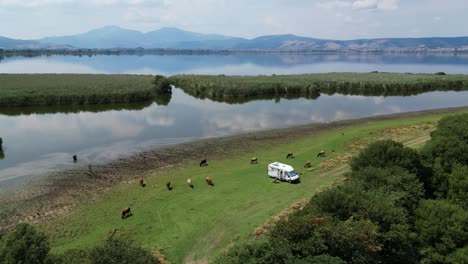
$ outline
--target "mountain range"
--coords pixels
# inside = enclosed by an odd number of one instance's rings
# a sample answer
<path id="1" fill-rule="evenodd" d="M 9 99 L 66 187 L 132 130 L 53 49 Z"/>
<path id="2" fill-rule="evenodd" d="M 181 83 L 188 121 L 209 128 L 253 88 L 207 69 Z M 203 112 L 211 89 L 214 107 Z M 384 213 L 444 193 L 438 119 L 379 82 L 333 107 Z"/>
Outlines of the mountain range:
<path id="1" fill-rule="evenodd" d="M 432 50 L 455 51 L 468 51 L 468 37 L 445 37 L 423 38 L 391 38 L 344 40 L 331 40 L 297 36 L 291 34 L 262 36 L 250 39 L 214 34 L 204 34 L 187 31 L 176 28 L 164 28 L 144 33 L 115 26 L 107 26 L 76 35 L 48 37 L 34 40 L 22 40 L 0 37 L 0 49 L 131 49 L 141 48 L 146 49 L 153 49 L 158 48 L 162 49 L 201 50 L 266 51 L 378 51 L 417 51 Z"/>

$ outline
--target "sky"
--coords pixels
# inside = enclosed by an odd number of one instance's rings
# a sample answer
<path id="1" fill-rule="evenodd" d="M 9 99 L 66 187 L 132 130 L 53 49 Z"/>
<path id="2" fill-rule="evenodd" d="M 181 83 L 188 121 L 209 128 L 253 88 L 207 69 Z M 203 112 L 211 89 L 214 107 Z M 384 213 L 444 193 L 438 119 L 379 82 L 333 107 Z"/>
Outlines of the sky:
<path id="1" fill-rule="evenodd" d="M 344 39 L 395 37 L 433 37 L 468 36 L 468 0 L 285 0 L 72 0 L 0 0 L 0 36 L 24 39 L 35 39 L 48 36 L 73 35 L 108 25 L 113 25 L 145 32 L 165 27 L 176 27 L 186 30 L 204 33 L 214 33 L 249 38 L 262 35 L 289 34 L 328 39 Z"/>

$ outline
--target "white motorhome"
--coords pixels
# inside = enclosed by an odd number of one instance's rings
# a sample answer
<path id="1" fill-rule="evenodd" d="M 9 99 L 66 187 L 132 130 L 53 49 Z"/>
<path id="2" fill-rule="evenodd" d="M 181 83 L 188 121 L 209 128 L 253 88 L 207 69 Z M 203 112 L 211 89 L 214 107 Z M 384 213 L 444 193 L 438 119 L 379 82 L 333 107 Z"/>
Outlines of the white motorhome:
<path id="1" fill-rule="evenodd" d="M 268 175 L 273 178 L 275 178 L 282 181 L 294 182 L 299 180 L 299 175 L 295 172 L 293 167 L 289 165 L 280 163 L 279 162 L 275 162 L 268 165 Z"/>

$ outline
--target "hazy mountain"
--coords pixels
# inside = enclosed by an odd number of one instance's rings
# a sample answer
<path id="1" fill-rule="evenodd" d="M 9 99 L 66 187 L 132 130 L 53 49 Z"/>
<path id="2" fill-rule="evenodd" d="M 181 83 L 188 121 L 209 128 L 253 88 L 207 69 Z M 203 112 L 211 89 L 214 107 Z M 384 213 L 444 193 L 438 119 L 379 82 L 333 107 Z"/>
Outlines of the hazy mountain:
<path id="1" fill-rule="evenodd" d="M 40 41 L 45 42 L 59 44 L 66 44 L 81 48 L 135 48 L 139 47 L 148 48 L 171 48 L 183 42 L 192 42 L 229 39 L 229 37 L 213 34 L 204 34 L 181 30 L 176 28 L 161 28 L 161 29 L 144 33 L 138 31 L 125 29 L 115 26 L 108 26 L 97 29 L 81 34 L 68 36 L 54 37 L 49 37 L 41 39 Z"/>
<path id="2" fill-rule="evenodd" d="M 108 26 L 90 31 L 76 35 L 65 36 L 47 37 L 39 40 L 39 41 L 57 44 L 65 44 L 80 48 L 132 48 L 139 47 L 144 40 L 144 34 L 138 31 L 125 29 L 115 26 Z"/>
<path id="3" fill-rule="evenodd" d="M 270 35 L 249 39 L 213 34 L 204 34 L 187 31 L 175 28 L 163 28 L 145 33 L 134 30 L 130 30 L 114 26 L 107 26 L 80 34 L 65 36 L 48 37 L 38 40 L 17 40 L 5 38 L 0 38 L 0 48 L 9 49 L 32 48 L 49 48 L 53 49 L 58 47 L 69 48 L 73 47 L 80 48 L 95 48 L 100 49 L 123 48 L 147 48 L 192 49 L 223 50 L 250 50 L 273 51 L 328 51 L 351 50 L 365 51 L 378 50 L 420 51 L 429 50 L 440 50 L 453 51 L 457 50 L 468 51 L 468 37 L 434 38 L 390 38 L 346 40 L 332 40 L 303 37 L 289 34 L 285 35 Z"/>
<path id="4" fill-rule="evenodd" d="M 14 39 L 3 37 L 0 36 L 0 49 L 68 49 L 73 48 L 67 45 L 46 43 L 38 41 L 32 40 L 22 40 Z"/>

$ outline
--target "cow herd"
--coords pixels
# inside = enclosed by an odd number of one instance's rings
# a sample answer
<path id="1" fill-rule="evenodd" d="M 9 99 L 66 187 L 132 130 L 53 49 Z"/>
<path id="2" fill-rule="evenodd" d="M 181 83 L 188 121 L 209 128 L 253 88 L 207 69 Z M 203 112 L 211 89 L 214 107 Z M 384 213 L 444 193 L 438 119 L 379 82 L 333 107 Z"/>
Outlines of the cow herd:
<path id="1" fill-rule="evenodd" d="M 130 207 L 127 207 L 123 209 L 121 213 L 122 219 L 124 219 L 132 215 L 132 213 Z M 205 182 L 207 185 L 214 186 L 213 180 L 209 177 L 205 177 Z M 167 181 L 165 185 L 166 185 L 166 187 L 170 192 L 173 188 L 173 184 L 169 181 Z M 189 188 L 194 188 L 194 185 L 191 179 L 189 177 L 186 182 Z M 202 160 L 201 161 L 199 165 L 200 165 L 200 167 L 208 166 L 207 160 L 206 158 Z M 254 157 L 250 159 L 250 164 L 258 164 L 258 157 Z M 144 178 L 140 178 L 139 180 L 139 184 L 141 187 L 145 187 L 146 185 Z M 294 153 L 292 152 L 288 152 L 286 156 L 287 159 L 291 158 L 295 158 Z M 325 157 L 325 151 L 321 150 L 317 155 L 317 157 Z M 310 168 L 311 166 L 311 161 L 307 160 L 304 166 L 304 168 Z M 75 159 L 76 157 L 77 156 L 72 157 Z M 156 188 L 156 185 L 152 186 Z"/>

